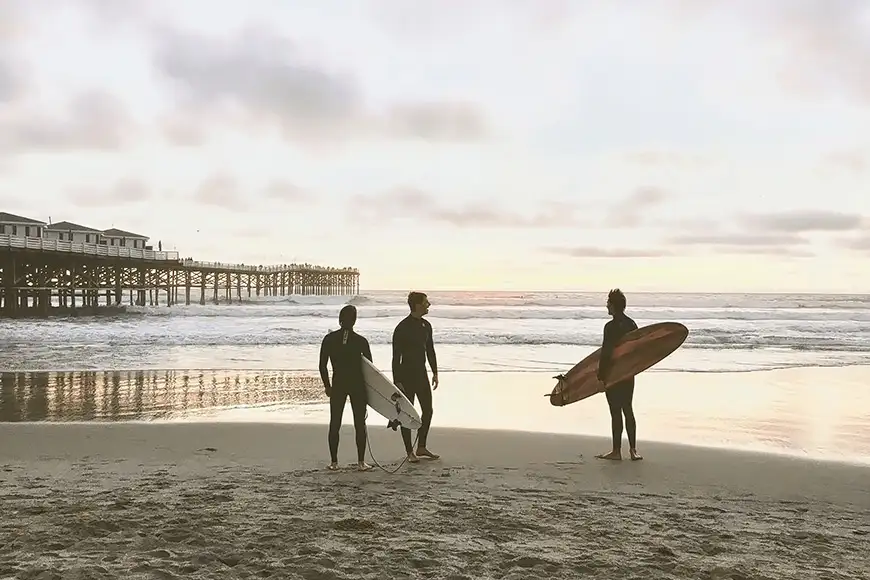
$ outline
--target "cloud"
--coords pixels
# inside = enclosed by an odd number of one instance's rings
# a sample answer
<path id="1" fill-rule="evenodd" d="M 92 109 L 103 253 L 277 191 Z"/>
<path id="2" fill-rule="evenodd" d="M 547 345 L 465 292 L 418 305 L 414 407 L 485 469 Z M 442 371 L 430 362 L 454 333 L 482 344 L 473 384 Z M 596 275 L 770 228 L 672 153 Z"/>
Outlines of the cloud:
<path id="1" fill-rule="evenodd" d="M 840 90 L 857 102 L 870 104 L 870 31 L 868 15 L 869 4 L 864 0 L 792 0 L 780 2 L 758 2 L 746 0 L 680 0 L 682 15 L 691 19 L 710 16 L 716 11 L 727 11 L 768 46 L 779 71 L 778 80 L 785 89 L 795 94 L 818 97 L 828 92 Z"/>
<path id="2" fill-rule="evenodd" d="M 204 180 L 191 199 L 199 205 L 217 207 L 224 209 L 239 211 L 247 209 L 247 205 L 244 202 L 238 183 L 235 178 L 227 174 L 219 173 L 211 176 Z"/>
<path id="3" fill-rule="evenodd" d="M 713 234 L 681 235 L 669 237 L 669 243 L 676 245 L 696 245 L 758 247 L 782 246 L 797 245 L 808 243 L 805 239 L 795 235 L 783 234 L 756 234 L 736 233 L 734 234 Z"/>
<path id="4" fill-rule="evenodd" d="M 793 56 L 784 67 L 785 81 L 788 86 L 800 91 L 819 92 L 835 84 L 860 102 L 870 103 L 870 30 L 867 25 L 868 3 L 864 0 L 840 0 L 836 1 L 807 1 L 789 2 L 788 7 L 778 6 L 775 13 L 776 23 L 775 28 L 780 37 L 793 51 Z"/>
<path id="5" fill-rule="evenodd" d="M 870 253 L 870 233 L 864 233 L 862 236 L 841 240 L 839 245 L 844 248 L 855 251 L 865 253 L 863 252 Z"/>
<path id="6" fill-rule="evenodd" d="M 747 227 L 761 230 L 767 232 L 787 232 L 792 233 L 847 231 L 857 229 L 862 223 L 864 218 L 860 215 L 840 212 L 813 210 L 797 210 L 786 212 L 743 216 L 740 221 Z"/>
<path id="7" fill-rule="evenodd" d="M 728 233 L 726 234 L 697 234 L 673 236 L 667 239 L 668 246 L 700 247 L 719 253 L 729 253 L 800 257 L 813 255 L 810 251 L 804 248 L 810 243 L 806 239 L 795 234 L 779 233 L 764 233 L 760 234 L 746 233 Z"/>
<path id="8" fill-rule="evenodd" d="M 0 45 L 10 45 L 16 40 L 21 37 L 26 27 L 22 12 L 23 3 L 17 4 L 11 1 L 0 1 Z"/>
<path id="9" fill-rule="evenodd" d="M 716 232 L 715 224 L 711 223 L 706 230 L 695 229 L 693 233 L 673 236 L 666 239 L 669 246 L 699 247 L 716 252 L 778 256 L 804 257 L 814 255 L 810 249 L 810 241 L 800 234 L 840 232 L 852 231 L 860 228 L 865 219 L 860 215 L 840 212 L 821 210 L 797 210 L 783 212 L 760 214 L 744 214 L 737 217 L 736 223 L 740 227 L 740 231 Z"/>
<path id="10" fill-rule="evenodd" d="M 314 201 L 314 197 L 310 193 L 305 190 L 286 180 L 280 179 L 275 179 L 264 188 L 265 198 L 278 200 L 289 204 L 310 202 Z"/>
<path id="11" fill-rule="evenodd" d="M 626 152 L 622 155 L 623 159 L 632 164 L 647 166 L 674 166 L 682 168 L 690 168 L 706 166 L 713 162 L 712 160 L 699 154 L 695 154 L 664 150 L 649 149 Z"/>
<path id="12" fill-rule="evenodd" d="M 152 192 L 142 180 L 135 178 L 125 178 L 108 188 L 99 189 L 75 187 L 70 194 L 70 201 L 74 206 L 82 208 L 105 208 L 146 201 L 152 197 Z"/>
<path id="13" fill-rule="evenodd" d="M 232 231 L 232 235 L 236 237 L 252 239 L 263 238 L 272 236 L 272 231 L 268 228 L 253 226 L 247 226 L 245 227 L 239 228 Z"/>
<path id="14" fill-rule="evenodd" d="M 546 251 L 576 258 L 648 258 L 663 257 L 673 255 L 672 251 L 664 249 L 632 248 L 607 248 L 587 246 L 578 246 L 576 247 L 553 247 L 545 248 Z"/>
<path id="15" fill-rule="evenodd" d="M 473 104 L 465 102 L 432 102 L 422 103 L 399 104 L 392 108 L 387 115 L 385 125 L 389 133 L 399 138 L 419 138 L 432 141 L 474 141 L 485 137 L 488 131 L 485 120 L 478 109 Z"/>
<path id="16" fill-rule="evenodd" d="M 529 213 L 514 212 L 503 209 L 502 204 L 494 201 L 478 201 L 454 207 L 438 203 L 437 199 L 429 193 L 419 189 L 407 187 L 394 189 L 379 195 L 364 195 L 356 196 L 353 203 L 347 205 L 354 208 L 352 218 L 355 222 L 361 219 L 379 223 L 386 219 L 410 219 L 444 224 L 460 228 L 472 227 L 477 228 L 537 228 L 562 227 L 579 224 L 576 206 L 564 202 L 546 201 L 539 204 L 542 209 Z"/>
<path id="17" fill-rule="evenodd" d="M 606 227 L 621 228 L 637 227 L 643 223 L 646 216 L 670 197 L 668 193 L 662 189 L 655 187 L 639 187 L 626 198 L 616 203 L 609 211 L 604 221 Z"/>
<path id="18" fill-rule="evenodd" d="M 870 167 L 870 156 L 864 151 L 854 149 L 850 150 L 843 150 L 830 153 L 823 158 L 823 164 L 830 166 L 845 169 L 857 173 L 862 173 Z"/>
<path id="19" fill-rule="evenodd" d="M 285 138 L 302 142 L 372 137 L 442 141 L 472 141 L 481 139 L 488 134 L 487 122 L 482 112 L 473 104 L 466 102 L 432 100 L 425 102 L 396 103 L 383 113 L 368 110 L 360 87 L 351 73 L 331 70 L 306 60 L 294 44 L 261 29 L 249 29 L 235 37 L 218 40 L 165 29 L 160 36 L 154 59 L 156 67 L 177 89 L 184 108 L 203 123 L 210 117 L 239 111 L 236 122 L 262 127 L 278 128 Z"/>
<path id="20" fill-rule="evenodd" d="M 163 134 L 170 143 L 177 146 L 186 147 L 197 147 L 204 144 L 207 140 L 206 130 L 204 125 L 196 121 L 188 115 L 180 114 L 174 115 L 167 119 L 163 127 Z"/>
<path id="21" fill-rule="evenodd" d="M 126 145 L 132 137 L 133 123 L 120 101 L 112 95 L 98 91 L 92 91 L 77 96 L 71 101 L 67 116 L 59 118 L 46 115 L 30 114 L 22 111 L 0 119 L 0 151 L 11 154 L 29 152 L 64 152 L 74 150 L 117 150 Z"/>
<path id="22" fill-rule="evenodd" d="M 23 75 L 15 64 L 6 56 L 0 54 L 0 104 L 8 104 L 20 98 L 25 94 L 27 86 Z M 1 48 L 3 43 L 0 43 Z"/>

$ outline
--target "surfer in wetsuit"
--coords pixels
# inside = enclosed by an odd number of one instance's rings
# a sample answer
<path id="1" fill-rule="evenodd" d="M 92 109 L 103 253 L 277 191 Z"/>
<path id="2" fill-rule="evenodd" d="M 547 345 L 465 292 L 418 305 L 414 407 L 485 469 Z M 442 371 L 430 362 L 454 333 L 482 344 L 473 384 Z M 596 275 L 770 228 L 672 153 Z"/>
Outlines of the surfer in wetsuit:
<path id="1" fill-rule="evenodd" d="M 323 339 L 320 351 L 320 360 L 319 369 L 326 395 L 330 398 L 330 419 L 328 437 L 328 444 L 331 457 L 330 470 L 338 469 L 337 455 L 339 443 L 339 433 L 346 401 L 350 398 L 353 414 L 355 434 L 358 457 L 358 469 L 363 472 L 372 469 L 364 460 L 367 439 L 366 422 L 367 393 L 362 372 L 361 356 L 365 356 L 368 360 L 372 361 L 370 346 L 366 338 L 354 332 L 353 327 L 357 318 L 357 311 L 354 305 L 346 305 L 340 312 L 339 317 L 340 329 L 329 333 Z M 331 384 L 327 365 L 327 361 L 331 361 L 333 372 L 333 379 Z"/>
<path id="2" fill-rule="evenodd" d="M 418 445 L 415 453 L 412 444 L 410 430 L 402 426 L 401 433 L 409 462 L 417 462 L 420 456 L 436 459 L 440 457 L 427 449 L 427 438 L 433 413 L 433 400 L 432 393 L 438 386 L 438 371 L 431 324 L 423 318 L 428 312 L 430 303 L 425 293 L 411 291 L 408 296 L 409 315 L 399 322 L 394 331 L 392 339 L 392 370 L 394 383 L 405 394 L 412 404 L 419 397 L 422 413 L 422 425 L 418 432 Z M 427 358 L 433 374 L 431 388 L 427 373 L 426 364 Z M 397 421 L 392 421 L 387 425 L 395 430 L 398 425 Z"/>
<path id="3" fill-rule="evenodd" d="M 612 449 L 609 453 L 597 455 L 598 459 L 621 460 L 621 441 L 623 429 L 623 414 L 625 418 L 625 428 L 629 441 L 630 455 L 632 460 L 642 460 L 636 449 L 636 422 L 632 406 L 634 387 L 634 376 L 608 387 L 605 392 L 610 411 L 612 423 Z M 605 326 L 597 375 L 602 391 L 612 363 L 612 354 L 615 344 L 626 334 L 638 328 L 634 320 L 625 314 L 626 299 L 622 291 L 617 288 L 609 292 L 607 302 L 607 309 L 612 318 Z"/>

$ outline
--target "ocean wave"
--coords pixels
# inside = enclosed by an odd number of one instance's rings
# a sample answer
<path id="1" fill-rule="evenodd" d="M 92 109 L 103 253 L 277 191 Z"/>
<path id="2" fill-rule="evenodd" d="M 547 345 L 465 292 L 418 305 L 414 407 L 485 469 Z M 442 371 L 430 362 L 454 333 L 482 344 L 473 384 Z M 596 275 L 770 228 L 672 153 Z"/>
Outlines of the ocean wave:
<path id="1" fill-rule="evenodd" d="M 343 304 L 356 303 L 359 313 L 358 331 L 368 338 L 373 348 L 388 352 L 394 326 L 407 313 L 406 294 L 395 292 L 346 297 L 294 296 L 257 298 L 245 304 L 134 307 L 128 316 L 13 320 L 0 318 L 0 367 L 24 368 L 36 361 L 69 361 L 92 367 L 167 358 L 182 365 L 190 356 L 230 363 L 243 351 L 253 365 L 262 352 L 280 361 L 299 351 L 314 359 L 324 334 L 337 327 L 337 313 Z M 703 369 L 722 368 L 722 372 L 765 368 L 769 363 L 813 366 L 813 361 L 841 359 L 870 362 L 870 301 L 867 297 L 747 295 L 630 295 L 630 312 L 640 326 L 660 321 L 683 321 L 691 332 L 679 355 L 723 362 Z M 599 346 L 606 317 L 600 294 L 542 293 L 431 293 L 431 314 L 437 344 L 460 358 L 480 353 L 498 358 L 498 368 L 518 370 L 536 364 L 530 360 L 560 353 L 570 359 L 579 351 L 590 352 Z M 449 357 L 440 362 L 446 367 L 471 368 Z M 547 368 L 564 364 L 548 361 Z M 477 370 L 488 363 L 472 365 Z"/>
<path id="2" fill-rule="evenodd" d="M 264 346 L 276 346 L 319 345 L 327 330 L 283 325 L 274 328 L 250 326 L 232 329 L 202 325 L 183 328 L 163 326 L 125 325 L 104 326 L 96 325 L 70 326 L 54 323 L 25 331 L 9 332 L 9 327 L 0 327 L 0 346 L 6 348 L 23 342 L 65 348 L 98 344 L 154 346 L 223 346 L 227 345 Z M 744 328 L 737 331 L 713 328 L 691 329 L 683 348 L 728 349 L 782 348 L 797 351 L 833 351 L 870 352 L 870 331 L 839 332 L 822 332 L 817 329 L 782 329 L 776 334 Z M 435 338 L 437 344 L 478 346 L 497 345 L 531 346 L 564 345 L 591 347 L 600 346 L 601 338 L 600 329 L 539 332 L 465 328 L 447 331 L 439 331 Z M 372 345 L 391 344 L 392 328 L 361 330 Z"/>
<path id="3" fill-rule="evenodd" d="M 870 310 L 870 294 L 839 295 L 787 294 L 690 294 L 668 293 L 628 293 L 630 309 L 656 307 L 665 304 L 678 309 L 803 309 Z M 606 293 L 540 292 L 451 292 L 435 291 L 428 293 L 434 311 L 442 307 L 543 308 L 590 308 L 603 310 Z M 407 312 L 406 292 L 380 291 L 353 296 L 244 296 L 245 305 L 275 305 L 339 307 L 349 303 L 360 307 L 394 307 Z M 192 290 L 192 302 L 197 303 L 199 299 L 197 289 Z M 206 295 L 207 305 L 211 304 L 210 295 Z"/>
<path id="4" fill-rule="evenodd" d="M 827 322 L 838 321 L 870 322 L 870 308 L 845 310 L 830 308 L 803 309 L 799 308 L 761 309 L 715 308 L 679 308 L 661 306 L 632 308 L 629 314 L 636 319 L 686 321 L 700 320 L 705 321 L 765 321 L 770 320 Z M 246 317 L 336 319 L 341 305 L 331 306 L 303 304 L 281 307 L 277 303 L 272 305 L 259 305 L 236 306 L 231 305 L 128 307 L 130 313 L 152 316 L 219 317 L 248 318 Z M 479 307 L 446 306 L 434 309 L 427 315 L 429 319 L 458 320 L 605 320 L 609 317 L 601 307 L 578 307 L 569 309 L 556 307 L 505 307 L 499 308 Z M 407 306 L 358 308 L 358 319 L 398 319 L 407 315 Z"/>

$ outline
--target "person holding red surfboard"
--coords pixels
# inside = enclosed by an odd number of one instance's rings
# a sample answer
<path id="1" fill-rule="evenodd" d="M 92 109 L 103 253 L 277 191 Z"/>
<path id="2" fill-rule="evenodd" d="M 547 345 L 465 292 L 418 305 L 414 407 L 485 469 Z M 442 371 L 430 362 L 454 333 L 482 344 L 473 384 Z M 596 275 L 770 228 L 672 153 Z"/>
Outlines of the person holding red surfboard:
<path id="1" fill-rule="evenodd" d="M 612 428 L 612 450 L 608 453 L 596 455 L 599 459 L 621 460 L 622 435 L 623 431 L 623 414 L 625 418 L 625 430 L 628 436 L 631 461 L 644 459 L 636 451 L 636 422 L 632 406 L 634 387 L 634 377 L 624 380 L 605 389 L 607 375 L 611 365 L 613 349 L 618 341 L 626 334 L 639 328 L 634 320 L 625 314 L 627 302 L 624 294 L 619 288 L 609 291 L 606 307 L 612 318 L 605 326 L 597 375 L 601 390 L 605 392 L 611 416 Z"/>

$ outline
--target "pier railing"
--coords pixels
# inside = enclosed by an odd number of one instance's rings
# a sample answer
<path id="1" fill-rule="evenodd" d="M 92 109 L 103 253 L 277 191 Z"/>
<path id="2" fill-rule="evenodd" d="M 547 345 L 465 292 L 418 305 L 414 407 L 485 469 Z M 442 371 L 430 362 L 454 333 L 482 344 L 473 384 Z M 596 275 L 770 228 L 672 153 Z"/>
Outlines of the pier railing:
<path id="1" fill-rule="evenodd" d="M 13 236 L 6 234 L 0 234 L 0 247 L 16 248 L 23 249 L 74 253 L 110 257 L 118 257 L 162 261 L 179 261 L 179 255 L 178 251 L 158 251 L 130 248 L 122 246 L 114 246 L 67 241 L 45 238 Z"/>
<path id="2" fill-rule="evenodd" d="M 267 266 L 200 261 L 189 259 L 181 261 L 182 265 L 189 267 L 207 269 L 217 269 L 238 271 L 270 273 L 273 272 L 304 271 L 314 273 L 359 273 L 356 268 L 346 268 L 326 267 L 307 264 L 286 264 Z"/>
<path id="3" fill-rule="evenodd" d="M 73 253 L 98 256 L 128 258 L 156 261 L 175 262 L 188 268 L 220 270 L 238 272 L 265 273 L 295 271 L 302 271 L 314 273 L 340 273 L 359 274 L 356 268 L 344 268 L 326 267 L 307 264 L 287 264 L 267 266 L 201 261 L 190 259 L 180 260 L 178 251 L 159 251 L 67 241 L 45 238 L 15 236 L 7 234 L 0 234 L 0 248 L 13 248 L 43 251 Z"/>

